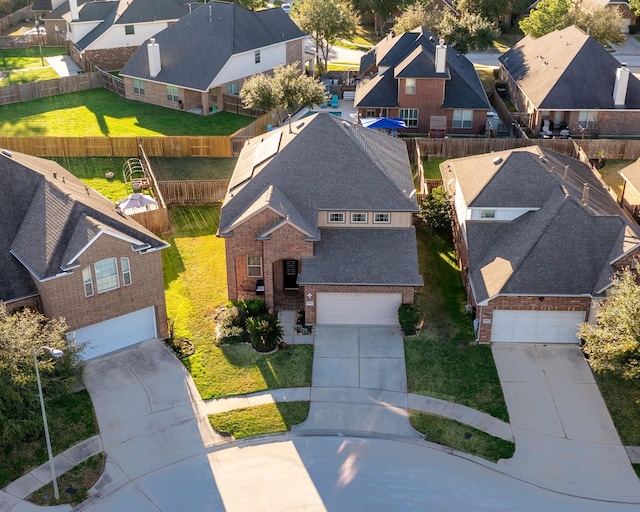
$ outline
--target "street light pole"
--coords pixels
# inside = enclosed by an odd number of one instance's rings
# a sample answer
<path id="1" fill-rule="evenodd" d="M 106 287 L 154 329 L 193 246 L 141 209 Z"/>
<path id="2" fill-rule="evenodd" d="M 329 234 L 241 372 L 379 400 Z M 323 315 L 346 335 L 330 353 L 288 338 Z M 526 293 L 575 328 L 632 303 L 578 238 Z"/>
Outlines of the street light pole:
<path id="1" fill-rule="evenodd" d="M 39 370 L 37 355 L 37 351 L 35 347 L 32 348 L 33 354 L 40 402 L 43 419 L 44 428 L 47 448 L 50 466 L 54 492 L 54 496 L 56 500 L 59 500 L 59 491 L 56 477 L 51 444 L 45 407 Z M 44 346 L 40 348 L 46 350 L 55 358 L 61 357 L 64 353 L 60 350 L 51 348 L 51 347 Z"/>

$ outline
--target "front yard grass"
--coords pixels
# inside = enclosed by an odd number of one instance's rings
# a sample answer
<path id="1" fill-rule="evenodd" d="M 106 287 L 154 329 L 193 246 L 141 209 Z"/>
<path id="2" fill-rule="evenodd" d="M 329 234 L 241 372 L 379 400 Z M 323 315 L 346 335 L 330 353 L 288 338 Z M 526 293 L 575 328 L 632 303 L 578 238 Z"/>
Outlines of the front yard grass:
<path id="1" fill-rule="evenodd" d="M 204 399 L 236 395 L 276 388 L 310 386 L 313 350 L 310 345 L 298 345 L 266 355 L 259 354 L 248 344 L 221 346 L 215 344 L 215 323 L 214 318 L 217 308 L 227 303 L 225 251 L 223 239 L 215 237 L 219 219 L 220 206 L 200 207 L 180 207 L 171 209 L 171 221 L 173 234 L 170 240 L 171 247 L 163 251 L 163 259 L 165 279 L 165 292 L 168 316 L 174 323 L 176 337 L 185 337 L 191 339 L 197 348 L 195 354 L 183 360 Z"/>
<path id="2" fill-rule="evenodd" d="M 237 439 L 272 433 L 290 431 L 292 426 L 302 423 L 308 416 L 310 403 L 306 402 L 284 402 L 273 404 L 267 404 L 209 416 L 210 423 L 215 430 L 223 434 L 228 434 Z"/>
<path id="3" fill-rule="evenodd" d="M 58 454 L 74 445 L 95 435 L 98 431 L 91 400 L 88 393 L 84 390 L 75 393 L 69 394 L 47 404 L 47 416 L 53 453 Z M 30 470 L 42 464 L 48 460 L 43 426 L 42 435 L 35 439 L 0 446 L 0 488 L 4 487 Z"/>
<path id="4" fill-rule="evenodd" d="M 48 136 L 70 137 L 103 136 L 117 137 L 152 136 L 221 136 L 230 135 L 252 122 L 253 118 L 224 111 L 208 116 L 199 115 L 125 99 L 104 89 L 90 90 L 0 106 L 0 133 L 7 137 Z"/>
<path id="5" fill-rule="evenodd" d="M 515 444 L 493 436 L 469 426 L 450 419 L 414 411 L 410 412 L 410 420 L 414 428 L 425 435 L 426 440 L 440 444 L 496 462 L 500 459 L 511 458 L 515 452 Z"/>
<path id="6" fill-rule="evenodd" d="M 466 295 L 461 279 L 460 272 L 450 236 L 438 234 L 428 230 L 422 225 L 418 225 L 417 234 L 420 271 L 425 281 L 425 286 L 419 289 L 416 295 L 416 304 L 424 315 L 424 327 L 418 335 L 405 338 L 405 352 L 409 392 L 443 399 L 471 407 L 508 422 L 509 417 L 490 346 L 476 344 L 470 316 L 465 313 Z"/>
<path id="7" fill-rule="evenodd" d="M 640 446 L 640 383 L 637 379 L 625 380 L 613 372 L 606 372 L 598 373 L 594 372 L 596 381 L 623 444 L 627 446 Z"/>

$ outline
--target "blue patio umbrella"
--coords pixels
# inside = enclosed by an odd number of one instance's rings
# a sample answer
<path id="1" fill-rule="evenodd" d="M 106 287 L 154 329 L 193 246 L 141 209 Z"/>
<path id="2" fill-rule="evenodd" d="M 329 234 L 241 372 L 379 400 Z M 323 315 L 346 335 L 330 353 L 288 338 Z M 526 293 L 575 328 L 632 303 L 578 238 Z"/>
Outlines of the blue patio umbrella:
<path id="1" fill-rule="evenodd" d="M 374 129 L 387 129 L 394 130 L 403 129 L 407 128 L 405 123 L 402 118 L 392 118 L 385 117 L 381 118 L 366 118 L 361 120 L 363 126 Z"/>

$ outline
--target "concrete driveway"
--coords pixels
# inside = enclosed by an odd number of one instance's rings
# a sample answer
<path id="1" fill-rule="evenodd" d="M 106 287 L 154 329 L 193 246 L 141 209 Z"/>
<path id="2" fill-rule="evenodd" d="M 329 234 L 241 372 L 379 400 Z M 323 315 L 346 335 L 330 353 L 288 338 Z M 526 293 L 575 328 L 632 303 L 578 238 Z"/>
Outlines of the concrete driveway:
<path id="1" fill-rule="evenodd" d="M 333 432 L 357 434 L 364 433 L 384 434 L 396 437 L 421 438 L 420 434 L 411 427 L 408 419 L 407 386 L 403 339 L 399 327 L 389 326 L 315 326 L 313 369 L 310 412 L 307 421 L 292 430 L 297 433 Z"/>
<path id="2" fill-rule="evenodd" d="M 518 343 L 494 343 L 492 349 L 509 412 L 512 429 L 516 444 L 516 453 L 512 459 L 499 461 L 510 473 L 542 486 L 585 497 L 594 496 L 614 499 L 640 497 L 640 484 L 633 470 L 589 367 L 577 345 L 543 345 Z"/>

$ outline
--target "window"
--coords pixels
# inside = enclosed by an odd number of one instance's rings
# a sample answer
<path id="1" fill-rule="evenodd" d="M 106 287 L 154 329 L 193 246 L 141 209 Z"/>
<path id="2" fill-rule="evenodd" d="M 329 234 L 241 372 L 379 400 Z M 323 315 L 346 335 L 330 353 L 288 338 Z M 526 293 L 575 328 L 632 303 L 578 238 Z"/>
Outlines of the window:
<path id="1" fill-rule="evenodd" d="M 473 118 L 473 110 L 453 110 L 453 128 L 472 128 Z"/>
<path id="2" fill-rule="evenodd" d="M 345 220 L 345 214 L 342 212 L 330 212 L 328 216 L 328 222 L 331 223 L 343 223 Z"/>
<path id="3" fill-rule="evenodd" d="M 237 82 L 235 82 L 227 84 L 226 89 L 226 93 L 229 94 L 237 95 L 239 91 L 238 84 Z"/>
<path id="4" fill-rule="evenodd" d="M 367 108 L 365 112 L 365 117 L 376 117 L 376 109 L 368 108 Z"/>
<path id="5" fill-rule="evenodd" d="M 260 50 L 258 49 L 259 50 L 255 50 L 255 64 L 260 63 Z"/>
<path id="6" fill-rule="evenodd" d="M 134 25 L 125 25 L 125 34 L 128 35 L 132 35 L 135 33 L 135 29 Z"/>
<path id="7" fill-rule="evenodd" d="M 123 285 L 126 286 L 132 284 L 129 258 L 123 257 L 121 259 L 121 269 L 123 280 Z"/>
<path id="8" fill-rule="evenodd" d="M 495 218 L 495 210 L 481 210 L 480 215 L 481 219 L 491 219 Z"/>
<path id="9" fill-rule="evenodd" d="M 94 266 L 96 276 L 97 292 L 101 293 L 115 289 L 119 287 L 119 280 L 118 276 L 116 258 L 108 258 L 97 262 Z"/>
<path id="10" fill-rule="evenodd" d="M 351 223 L 367 223 L 367 213 L 352 213 L 351 216 Z"/>
<path id="11" fill-rule="evenodd" d="M 145 95 L 145 86 L 144 81 L 143 81 L 139 79 L 133 79 L 133 88 L 134 94 L 143 95 Z"/>
<path id="12" fill-rule="evenodd" d="M 166 88 L 168 101 L 174 102 L 178 102 L 179 101 L 178 88 L 174 86 L 167 85 Z"/>
<path id="13" fill-rule="evenodd" d="M 404 121 L 407 127 L 418 127 L 418 109 L 410 108 L 400 108 L 399 111 L 399 115 Z"/>
<path id="14" fill-rule="evenodd" d="M 581 127 L 587 129 L 594 128 L 597 122 L 597 112 L 593 111 L 580 111 L 579 113 L 578 122 Z"/>
<path id="15" fill-rule="evenodd" d="M 90 297 L 94 295 L 94 291 L 92 278 L 91 267 L 86 267 L 82 272 L 85 296 Z"/>
<path id="16" fill-rule="evenodd" d="M 247 276 L 252 277 L 262 277 L 262 260 L 261 256 L 247 255 Z"/>
<path id="17" fill-rule="evenodd" d="M 407 78 L 405 81 L 405 94 L 408 95 L 414 95 L 416 92 L 416 79 L 414 78 Z"/>
<path id="18" fill-rule="evenodd" d="M 390 221 L 390 214 L 388 213 L 375 213 L 374 216 L 374 223 L 389 223 Z"/>

